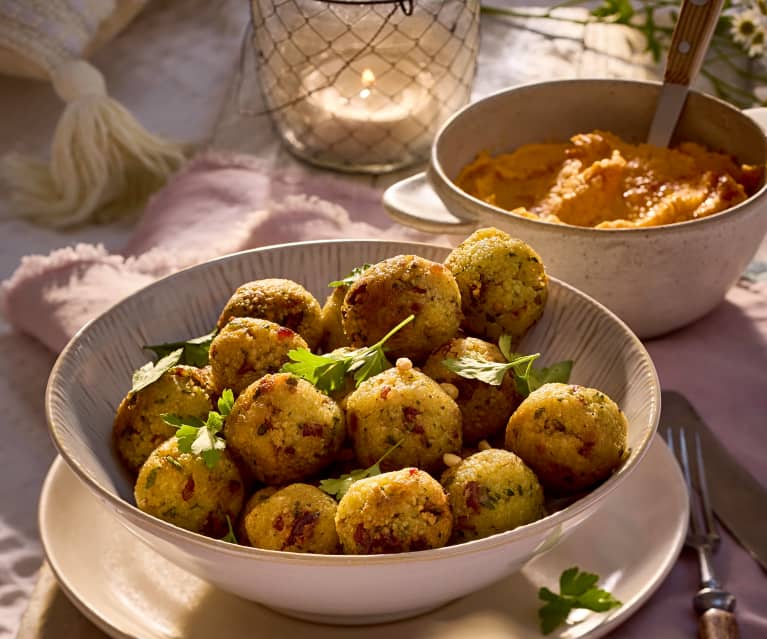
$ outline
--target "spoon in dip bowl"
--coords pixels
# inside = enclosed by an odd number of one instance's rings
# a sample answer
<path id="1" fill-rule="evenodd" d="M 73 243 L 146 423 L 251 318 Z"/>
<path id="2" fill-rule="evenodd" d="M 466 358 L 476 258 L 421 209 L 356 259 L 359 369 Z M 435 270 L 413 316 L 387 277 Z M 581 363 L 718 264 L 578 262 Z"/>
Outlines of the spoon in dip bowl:
<path id="1" fill-rule="evenodd" d="M 651 144 L 663 147 L 668 146 L 687 97 L 689 86 L 700 70 L 723 5 L 723 0 L 683 0 L 680 13 L 674 28 L 667 58 L 663 84 L 647 140 Z"/>

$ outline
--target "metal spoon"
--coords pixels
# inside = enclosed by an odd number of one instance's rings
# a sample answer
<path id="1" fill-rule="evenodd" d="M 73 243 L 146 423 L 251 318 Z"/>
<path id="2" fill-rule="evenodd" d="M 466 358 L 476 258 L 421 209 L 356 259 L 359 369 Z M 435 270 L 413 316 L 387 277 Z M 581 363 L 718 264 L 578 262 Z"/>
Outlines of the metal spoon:
<path id="1" fill-rule="evenodd" d="M 689 86 L 700 70 L 723 5 L 723 0 L 683 0 L 680 13 L 674 28 L 667 58 L 663 84 L 648 137 L 648 143 L 659 146 L 668 146 L 687 96 Z"/>

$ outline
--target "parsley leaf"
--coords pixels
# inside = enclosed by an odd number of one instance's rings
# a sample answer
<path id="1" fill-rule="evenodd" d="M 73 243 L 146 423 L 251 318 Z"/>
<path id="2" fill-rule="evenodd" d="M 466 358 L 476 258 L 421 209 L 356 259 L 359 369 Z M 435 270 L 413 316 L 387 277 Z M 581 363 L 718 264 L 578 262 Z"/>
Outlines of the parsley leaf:
<path id="1" fill-rule="evenodd" d="M 363 265 L 353 268 L 350 274 L 340 280 L 333 281 L 328 284 L 329 287 L 334 288 L 344 286 L 349 286 L 355 282 L 362 274 L 366 270 L 371 267 L 371 264 L 365 263 Z"/>
<path id="2" fill-rule="evenodd" d="M 560 594 L 558 595 L 545 587 L 540 588 L 538 593 L 539 599 L 545 602 L 538 612 L 541 630 L 543 634 L 549 634 L 561 624 L 565 622 L 571 610 L 578 608 L 582 608 L 598 612 L 603 612 L 622 605 L 620 601 L 613 597 L 611 593 L 597 587 L 598 575 L 591 573 L 581 572 L 578 567 L 572 567 L 562 572 L 559 580 Z"/>
<path id="3" fill-rule="evenodd" d="M 197 367 L 205 367 L 208 363 L 210 346 L 217 333 L 217 328 L 205 335 L 185 341 L 168 343 L 155 345 L 146 345 L 143 348 L 154 352 L 158 358 L 162 358 L 180 348 L 182 349 L 182 353 L 179 359 L 178 363 Z"/>
<path id="4" fill-rule="evenodd" d="M 339 500 L 345 495 L 353 483 L 361 479 L 374 476 L 381 474 L 380 463 L 405 440 L 401 439 L 387 450 L 375 463 L 366 469 L 356 469 L 347 474 L 343 474 L 340 478 L 326 479 L 321 480 L 319 484 L 320 489 Z"/>
<path id="5" fill-rule="evenodd" d="M 526 374 L 533 360 L 541 354 L 525 355 L 516 355 L 508 363 L 500 363 L 463 356 L 456 359 L 451 358 L 443 360 L 442 364 L 449 370 L 464 378 L 476 379 L 495 386 L 500 386 L 507 371 L 512 370 L 516 378 L 517 374 Z"/>
<path id="6" fill-rule="evenodd" d="M 235 534 L 229 515 L 226 515 L 226 520 L 228 528 L 228 533 L 220 540 L 230 543 L 237 544 L 239 543 Z"/>
<path id="7" fill-rule="evenodd" d="M 348 367 L 345 355 L 341 353 L 332 353 L 324 355 L 317 355 L 306 349 L 301 348 L 289 350 L 288 356 L 292 362 L 282 365 L 281 372 L 289 372 L 308 381 L 318 388 L 328 392 L 332 392 L 342 387 Z"/>
<path id="8" fill-rule="evenodd" d="M 178 447 L 181 452 L 194 454 L 202 458 L 208 468 L 213 469 L 220 458 L 221 452 L 226 446 L 226 442 L 219 434 L 224 425 L 224 418 L 230 413 L 234 400 L 233 392 L 229 389 L 224 389 L 218 403 L 219 412 L 210 410 L 205 421 L 192 416 L 180 416 L 168 413 L 162 414 L 163 420 L 167 423 L 177 428 L 175 436 L 178 441 Z"/>
<path id="9" fill-rule="evenodd" d="M 523 398 L 544 384 L 553 382 L 568 383 L 573 365 L 573 360 L 564 360 L 554 364 L 550 367 L 537 369 L 533 367 L 531 362 L 526 371 L 522 372 L 516 369 L 514 370 L 515 382 L 517 391 Z M 511 335 L 501 335 L 498 344 L 499 348 L 506 359 L 510 361 L 521 356 L 511 351 Z"/>
<path id="10" fill-rule="evenodd" d="M 149 361 L 133 373 L 131 393 L 135 393 L 145 388 L 156 381 L 166 372 L 179 363 L 183 351 L 182 347 L 172 351 L 154 363 Z"/>
<path id="11" fill-rule="evenodd" d="M 515 375 L 515 379 L 517 390 L 522 397 L 525 397 L 544 384 L 552 382 L 567 383 L 569 380 L 571 371 L 573 364 L 573 360 L 564 360 L 546 368 L 537 369 L 531 368 L 526 376 L 521 376 Z"/>
<path id="12" fill-rule="evenodd" d="M 218 412 L 224 417 L 228 416 L 233 406 L 234 402 L 234 395 L 232 390 L 227 388 L 228 389 L 224 389 L 220 397 L 217 402 Z"/>
<path id="13" fill-rule="evenodd" d="M 342 388 L 347 374 L 353 374 L 356 386 L 367 379 L 391 367 L 384 351 L 384 345 L 389 338 L 413 320 L 415 316 L 411 314 L 391 330 L 380 340 L 371 346 L 355 349 L 346 349 L 324 355 L 317 355 L 303 348 L 289 350 L 288 356 L 291 361 L 282 366 L 281 371 L 291 373 L 308 381 L 319 389 L 329 393 Z"/>

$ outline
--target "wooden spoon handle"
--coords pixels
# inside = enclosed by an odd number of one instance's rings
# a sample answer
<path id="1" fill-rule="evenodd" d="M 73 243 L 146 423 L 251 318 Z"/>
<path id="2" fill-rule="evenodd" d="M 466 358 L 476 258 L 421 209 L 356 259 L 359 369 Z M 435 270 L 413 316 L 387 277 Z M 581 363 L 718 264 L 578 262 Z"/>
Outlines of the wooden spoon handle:
<path id="1" fill-rule="evenodd" d="M 674 28 L 668 53 L 664 78 L 665 82 L 688 86 L 697 75 L 702 65 L 705 54 L 714 31 L 723 5 L 723 0 L 683 0 L 681 10 Z"/>
<path id="2" fill-rule="evenodd" d="M 739 639 L 739 633 L 736 619 L 734 613 L 723 610 L 712 608 L 703 613 L 699 619 L 699 639 Z"/>

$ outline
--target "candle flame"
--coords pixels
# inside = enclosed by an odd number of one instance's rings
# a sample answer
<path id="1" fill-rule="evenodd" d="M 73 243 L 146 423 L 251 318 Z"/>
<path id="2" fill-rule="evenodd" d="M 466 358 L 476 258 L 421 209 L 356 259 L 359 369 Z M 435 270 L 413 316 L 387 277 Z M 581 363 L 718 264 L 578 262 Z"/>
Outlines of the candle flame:
<path id="1" fill-rule="evenodd" d="M 374 84 L 376 79 L 374 72 L 370 69 L 365 68 L 363 71 L 361 76 L 361 80 L 363 87 L 368 88 Z"/>
<path id="2" fill-rule="evenodd" d="M 363 88 L 359 94 L 360 98 L 367 99 L 371 95 L 371 91 L 370 87 L 375 83 L 375 75 L 372 70 L 367 68 L 362 71 L 361 77 L 361 81 Z"/>

